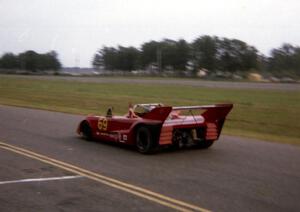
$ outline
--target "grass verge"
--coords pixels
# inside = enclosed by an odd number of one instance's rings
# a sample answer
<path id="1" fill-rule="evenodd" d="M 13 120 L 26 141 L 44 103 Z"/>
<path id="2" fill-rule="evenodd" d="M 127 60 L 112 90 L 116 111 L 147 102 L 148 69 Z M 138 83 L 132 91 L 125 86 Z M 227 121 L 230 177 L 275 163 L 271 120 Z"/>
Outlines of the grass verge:
<path id="1" fill-rule="evenodd" d="M 265 140 L 300 145 L 300 91 L 280 91 L 266 90 L 266 91 L 250 89 L 246 90 L 211 88 L 205 88 L 185 86 L 163 85 L 150 85 L 115 83 L 89 83 L 59 80 L 48 80 L 26 79 L 15 77 L 9 77 L 1 76 L 0 81 L 0 104 L 10 105 L 42 109 L 77 114 L 103 114 L 109 106 L 114 106 L 114 114 L 124 114 L 127 110 L 128 102 L 138 103 L 161 102 L 170 105 L 196 105 L 229 102 L 234 103 L 234 108 L 228 117 L 223 133 L 231 135 L 243 136 Z"/>

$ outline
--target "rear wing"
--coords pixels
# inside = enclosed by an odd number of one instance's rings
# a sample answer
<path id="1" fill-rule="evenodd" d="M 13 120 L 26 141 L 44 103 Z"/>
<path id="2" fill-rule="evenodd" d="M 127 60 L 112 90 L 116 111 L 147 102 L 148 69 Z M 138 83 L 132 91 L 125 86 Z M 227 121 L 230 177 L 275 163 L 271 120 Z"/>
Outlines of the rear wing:
<path id="1" fill-rule="evenodd" d="M 205 110 L 201 114 L 204 119 L 206 124 L 205 139 L 210 140 L 215 140 L 219 138 L 222 129 L 225 121 L 226 117 L 233 107 L 233 104 L 216 104 L 214 105 L 195 106 L 181 107 L 173 107 L 174 112 L 175 111 L 186 110 Z"/>
<path id="2" fill-rule="evenodd" d="M 194 106 L 185 106 L 173 107 L 167 106 L 157 107 L 152 110 L 148 113 L 143 116 L 143 118 L 148 119 L 155 120 L 164 121 L 168 118 L 170 113 L 173 111 L 178 111 L 205 110 L 201 114 L 206 121 L 209 122 L 215 122 L 219 120 L 224 120 L 232 108 L 234 104 L 216 104 L 212 105 Z"/>
<path id="3" fill-rule="evenodd" d="M 195 106 L 185 106 L 173 107 L 172 109 L 173 111 L 190 110 L 204 110 L 204 111 L 201 115 L 204 117 L 205 121 L 210 122 L 216 122 L 214 121 L 225 119 L 227 115 L 231 110 L 233 108 L 233 104 L 215 104 L 211 105 Z"/>

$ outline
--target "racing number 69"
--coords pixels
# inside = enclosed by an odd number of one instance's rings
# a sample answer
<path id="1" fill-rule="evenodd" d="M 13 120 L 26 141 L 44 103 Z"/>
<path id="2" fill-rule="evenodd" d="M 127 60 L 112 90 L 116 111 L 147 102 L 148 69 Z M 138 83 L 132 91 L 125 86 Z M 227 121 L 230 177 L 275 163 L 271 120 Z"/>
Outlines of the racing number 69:
<path id="1" fill-rule="evenodd" d="M 99 119 L 98 122 L 98 129 L 102 131 L 106 131 L 107 130 L 108 122 L 106 118 L 102 119 Z"/>

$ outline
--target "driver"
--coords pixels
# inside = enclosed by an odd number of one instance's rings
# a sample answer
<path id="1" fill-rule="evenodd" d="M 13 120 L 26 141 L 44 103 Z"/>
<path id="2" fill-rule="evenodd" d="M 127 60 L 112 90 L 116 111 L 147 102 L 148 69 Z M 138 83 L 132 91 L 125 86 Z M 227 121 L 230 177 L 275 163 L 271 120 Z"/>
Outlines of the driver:
<path id="1" fill-rule="evenodd" d="M 177 111 L 172 111 L 170 114 L 170 118 L 172 119 L 176 119 L 180 118 L 180 115 L 181 111 L 179 110 L 175 110 Z"/>
<path id="2" fill-rule="evenodd" d="M 129 102 L 128 116 L 128 118 L 138 118 L 138 117 L 135 113 L 133 107 L 134 106 L 130 103 Z"/>

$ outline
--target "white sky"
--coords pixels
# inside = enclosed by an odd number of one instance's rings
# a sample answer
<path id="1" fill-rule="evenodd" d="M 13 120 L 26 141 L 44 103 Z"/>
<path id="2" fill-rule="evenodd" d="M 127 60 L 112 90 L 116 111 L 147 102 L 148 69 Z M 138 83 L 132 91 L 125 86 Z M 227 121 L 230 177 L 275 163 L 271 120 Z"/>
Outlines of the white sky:
<path id="1" fill-rule="evenodd" d="M 216 35 L 221 37 L 236 38 L 255 46 L 264 54 L 268 54 L 271 48 L 279 47 L 284 41 L 295 45 L 300 45 L 300 0 L 294 0 L 126 0 L 20 0 L 0 0 L 0 54 L 7 52 L 19 53 L 29 49 L 42 53 L 54 50 L 58 52 L 59 58 L 64 66 L 74 66 L 89 67 L 94 53 L 104 45 L 113 46 L 121 45 L 125 46 L 132 45 L 138 47 L 144 42 L 152 40 L 160 40 L 164 38 L 177 39 L 182 38 L 190 42 L 201 35 Z"/>

